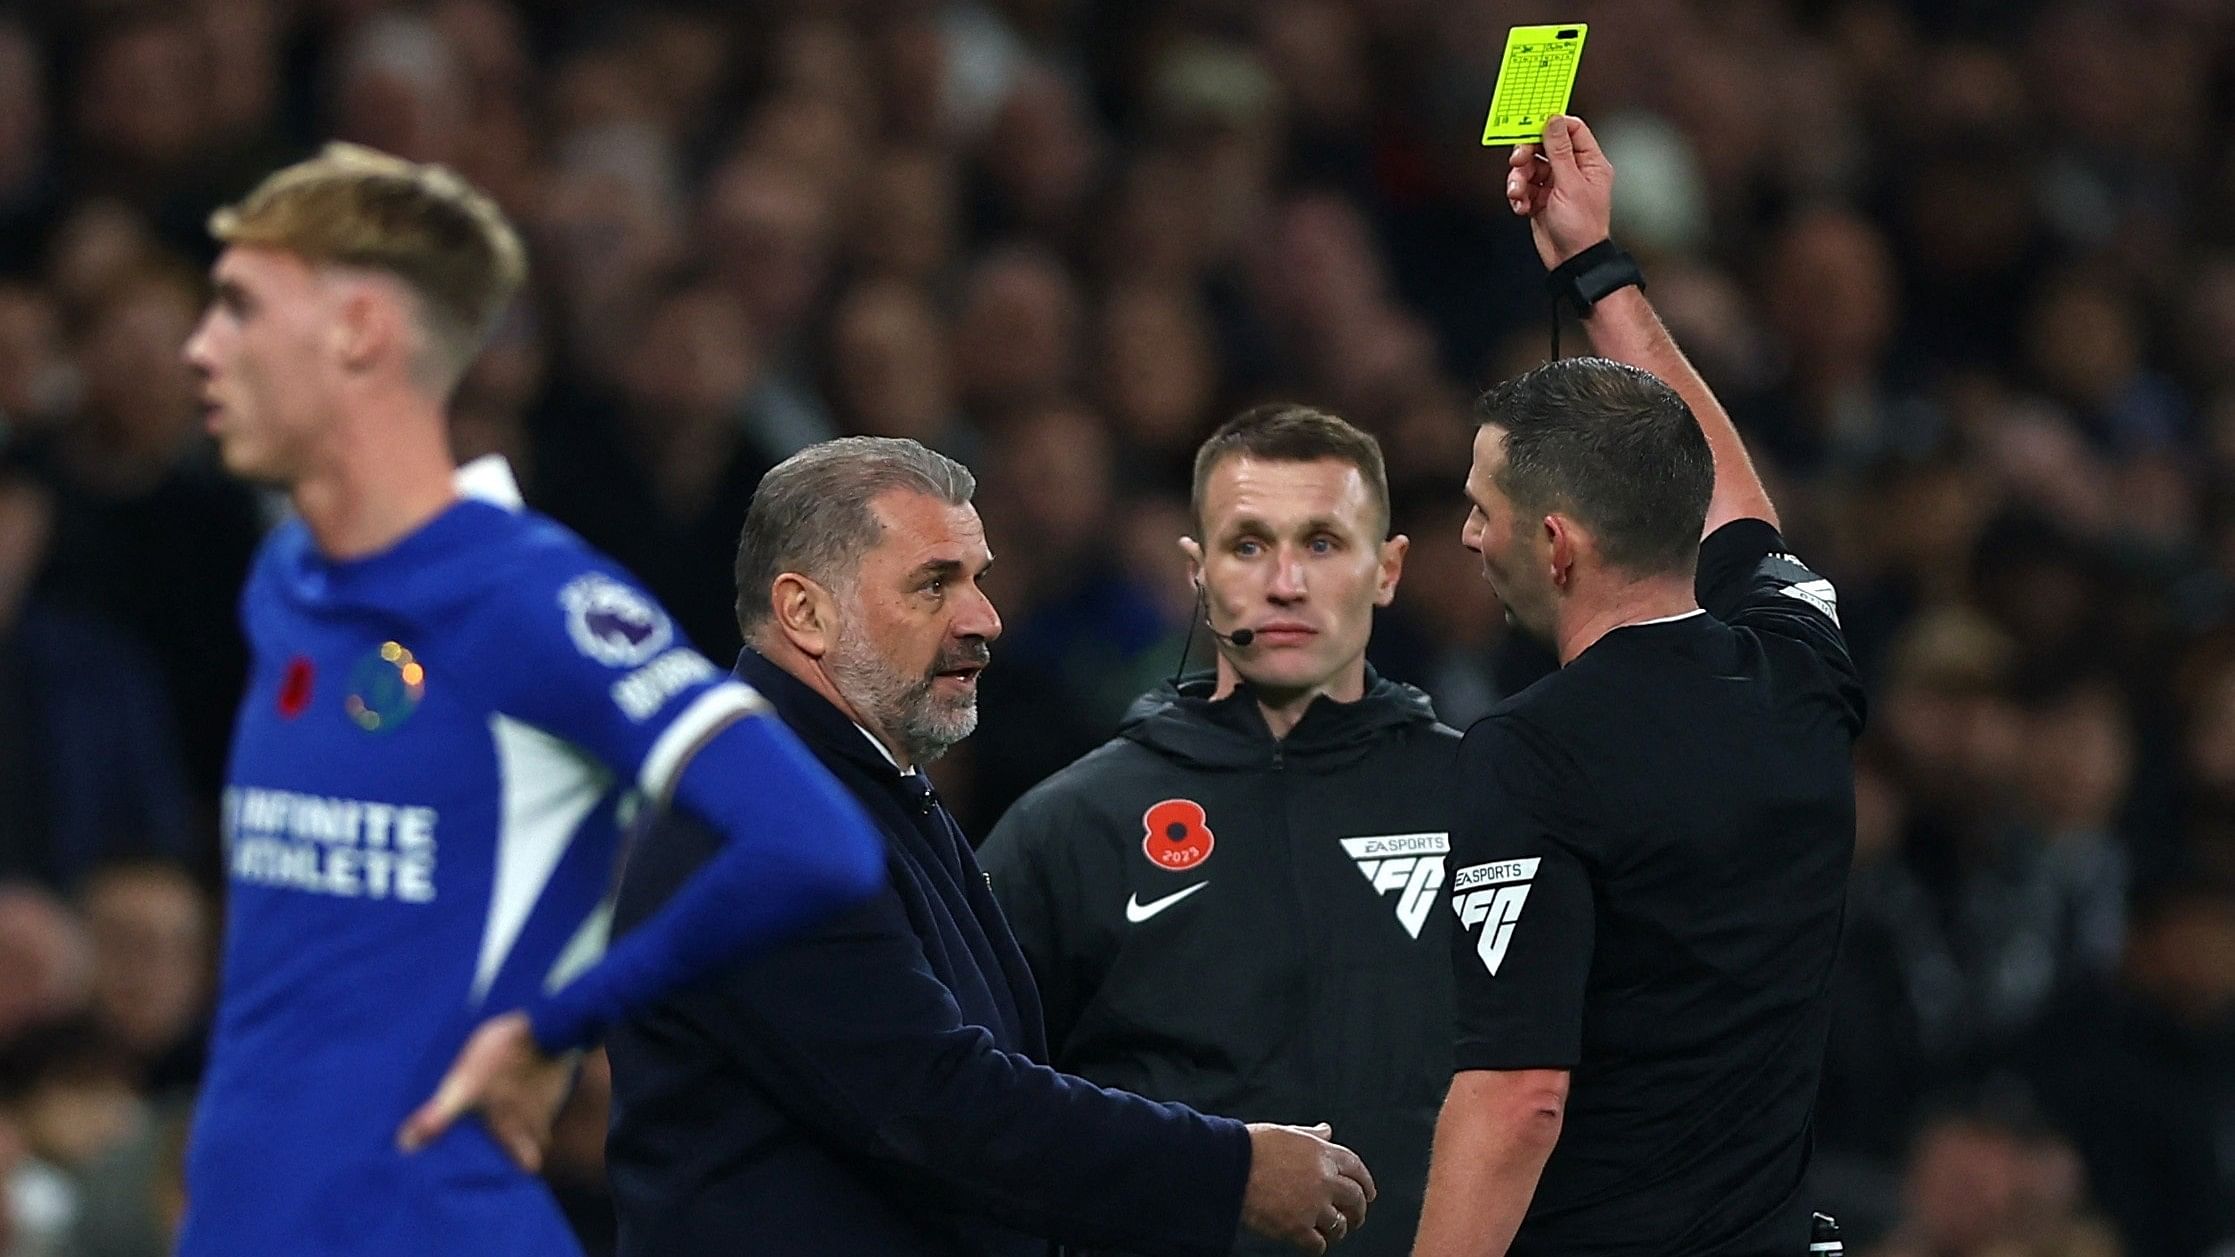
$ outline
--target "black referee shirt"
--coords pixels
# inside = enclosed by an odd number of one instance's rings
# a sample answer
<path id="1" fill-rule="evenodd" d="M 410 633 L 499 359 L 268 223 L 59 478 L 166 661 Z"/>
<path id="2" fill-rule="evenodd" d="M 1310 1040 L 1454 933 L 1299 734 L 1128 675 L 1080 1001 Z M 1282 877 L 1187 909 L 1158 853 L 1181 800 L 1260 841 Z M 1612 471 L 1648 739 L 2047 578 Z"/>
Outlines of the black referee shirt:
<path id="1" fill-rule="evenodd" d="M 1511 1253 L 1797 1256 L 1808 1246 L 1808 1202 L 1799 1197 L 1827 1034 L 1829 991 L 1855 829 L 1851 748 L 1865 715 L 1862 691 L 1837 623 L 1833 587 L 1790 555 L 1769 523 L 1743 519 L 1703 542 L 1697 585 L 1702 614 L 1620 628 L 1474 725 L 1460 750 L 1464 805 L 1452 849 L 1458 1070 L 1571 1069 L 1566 1122 Z"/>

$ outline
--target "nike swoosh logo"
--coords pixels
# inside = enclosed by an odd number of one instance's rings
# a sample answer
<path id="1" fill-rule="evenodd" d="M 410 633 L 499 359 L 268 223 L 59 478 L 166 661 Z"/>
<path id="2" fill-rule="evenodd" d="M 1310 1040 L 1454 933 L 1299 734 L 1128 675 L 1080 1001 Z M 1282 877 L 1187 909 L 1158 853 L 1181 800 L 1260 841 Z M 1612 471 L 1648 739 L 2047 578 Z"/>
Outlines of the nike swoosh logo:
<path id="1" fill-rule="evenodd" d="M 1161 898 L 1144 903 L 1140 902 L 1137 894 L 1128 898 L 1125 910 L 1126 919 L 1133 924 L 1143 922 L 1207 886 L 1207 881 L 1183 889 Z"/>

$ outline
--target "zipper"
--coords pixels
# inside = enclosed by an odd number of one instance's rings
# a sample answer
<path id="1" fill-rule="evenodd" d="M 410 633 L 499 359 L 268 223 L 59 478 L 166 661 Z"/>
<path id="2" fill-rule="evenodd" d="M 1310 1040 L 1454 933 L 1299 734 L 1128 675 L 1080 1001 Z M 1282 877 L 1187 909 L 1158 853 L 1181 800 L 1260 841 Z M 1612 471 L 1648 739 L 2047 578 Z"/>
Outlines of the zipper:
<path id="1" fill-rule="evenodd" d="M 1284 743 L 1275 741 L 1271 766 L 1278 800 L 1281 851 L 1289 866 L 1291 896 L 1288 931 L 1298 955 L 1304 958 L 1304 999 L 1311 1018 L 1318 1018 L 1326 1001 L 1325 966 L 1317 957 L 1323 923 L 1315 917 L 1310 854 L 1302 849 L 1303 835 L 1296 823 L 1297 800 L 1287 779 Z M 1302 1094 L 1324 1096 L 1328 1082 L 1315 1036 L 1306 1036 L 1296 1060 Z"/>

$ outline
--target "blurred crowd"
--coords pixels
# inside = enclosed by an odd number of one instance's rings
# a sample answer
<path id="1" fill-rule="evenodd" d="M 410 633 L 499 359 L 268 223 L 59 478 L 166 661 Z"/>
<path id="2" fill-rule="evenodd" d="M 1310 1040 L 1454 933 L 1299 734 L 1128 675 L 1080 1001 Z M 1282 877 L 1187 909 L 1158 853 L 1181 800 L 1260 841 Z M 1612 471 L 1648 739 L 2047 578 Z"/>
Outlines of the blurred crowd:
<path id="1" fill-rule="evenodd" d="M 1590 21 L 1577 102 L 1617 166 L 1617 236 L 1646 263 L 1652 298 L 1738 418 L 1772 481 L 1795 548 L 1832 577 L 1875 704 L 1859 767 L 1859 848 L 1813 1194 L 1846 1221 L 1851 1251 L 1894 1257 L 2187 1257 L 2235 1252 L 2235 130 L 2235 8 L 2216 0 L 1706 0 L 1530 6 L 1496 0 L 536 0 L 0 0 L 0 1255 L 110 1257 L 163 1252 L 210 994 L 219 904 L 214 803 L 245 658 L 233 607 L 253 546 L 284 504 L 217 473 L 179 350 L 202 302 L 206 211 L 333 136 L 456 167 L 503 203 L 532 245 L 534 281 L 455 404 L 457 453 L 508 455 L 531 499 L 646 579 L 710 656 L 737 650 L 729 567 L 757 476 L 801 444 L 850 431 L 916 436 L 977 470 L 1006 630 L 985 680 L 982 730 L 933 771 L 973 836 L 1024 789 L 1108 735 L 1127 702 L 1177 665 L 1192 609 L 1179 551 L 1193 444 L 1241 405 L 1281 396 L 1332 408 L 1384 441 L 1410 568 L 1371 657 L 1462 727 L 1548 664 L 1515 640 L 1458 539 L 1472 392 L 1548 352 L 1541 267 L 1502 200 L 1503 153 L 1475 143 L 1509 23 Z M 557 1168 L 596 1248 L 598 1114 L 579 1108 Z"/>

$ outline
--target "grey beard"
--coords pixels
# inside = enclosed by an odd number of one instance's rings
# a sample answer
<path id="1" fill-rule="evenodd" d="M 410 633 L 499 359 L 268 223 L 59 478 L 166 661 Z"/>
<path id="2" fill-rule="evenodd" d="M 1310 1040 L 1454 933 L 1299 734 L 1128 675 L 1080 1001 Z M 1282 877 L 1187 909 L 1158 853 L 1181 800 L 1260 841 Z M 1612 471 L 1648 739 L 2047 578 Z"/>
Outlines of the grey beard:
<path id="1" fill-rule="evenodd" d="M 907 678 L 888 667 L 872 648 L 843 626 L 828 665 L 835 683 L 847 702 L 900 744 L 914 765 L 931 762 L 971 734 L 977 725 L 978 712 L 974 693 L 961 706 L 941 704 L 934 688 L 935 677 Z"/>

